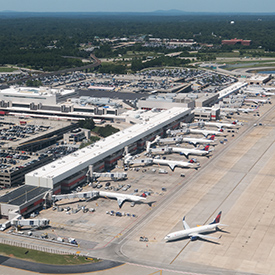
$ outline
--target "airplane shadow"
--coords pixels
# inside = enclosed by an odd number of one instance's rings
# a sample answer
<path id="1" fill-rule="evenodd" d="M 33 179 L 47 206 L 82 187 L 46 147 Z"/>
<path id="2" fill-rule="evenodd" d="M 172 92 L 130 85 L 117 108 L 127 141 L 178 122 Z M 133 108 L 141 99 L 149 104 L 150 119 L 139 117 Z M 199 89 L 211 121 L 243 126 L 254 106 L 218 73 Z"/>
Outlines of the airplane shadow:
<path id="1" fill-rule="evenodd" d="M 230 234 L 230 232 L 219 228 L 217 228 L 217 231 L 222 232 L 228 234 Z"/>

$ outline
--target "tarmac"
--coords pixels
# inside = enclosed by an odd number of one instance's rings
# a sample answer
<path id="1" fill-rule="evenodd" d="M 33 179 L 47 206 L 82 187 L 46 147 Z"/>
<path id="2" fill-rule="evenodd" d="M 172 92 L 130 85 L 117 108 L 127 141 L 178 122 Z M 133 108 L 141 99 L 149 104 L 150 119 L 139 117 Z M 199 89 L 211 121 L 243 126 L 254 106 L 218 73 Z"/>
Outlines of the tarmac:
<path id="1" fill-rule="evenodd" d="M 177 186 L 161 200 L 136 223 L 131 228 L 102 248 L 89 250 L 89 256 L 102 258 L 125 264 L 110 270 L 91 272 L 91 274 L 188 274 L 275 274 L 275 249 L 273 245 L 275 240 L 275 220 L 274 216 L 275 204 L 275 172 L 274 168 L 275 158 L 275 105 L 264 105 L 259 110 L 261 117 L 243 114 L 241 118 L 246 118 L 246 123 L 234 137 L 230 137 L 229 142 L 222 146 L 218 146 L 210 160 L 205 162 L 201 169 L 195 173 L 187 174 L 183 184 L 173 183 Z M 192 242 L 188 239 L 165 243 L 164 238 L 168 233 L 182 229 L 182 219 L 184 215 L 190 227 L 206 224 L 212 221 L 220 210 L 222 211 L 221 223 L 228 225 L 220 231 L 214 232 L 212 236 L 222 236 L 218 243 L 199 240 Z M 9 274 L 11 269 L 1 266 L 0 274 Z M 140 235 L 148 237 L 149 242 L 139 242 Z M 23 271 L 17 274 L 28 274 Z M 253 126 L 256 122 L 257 126 Z"/>

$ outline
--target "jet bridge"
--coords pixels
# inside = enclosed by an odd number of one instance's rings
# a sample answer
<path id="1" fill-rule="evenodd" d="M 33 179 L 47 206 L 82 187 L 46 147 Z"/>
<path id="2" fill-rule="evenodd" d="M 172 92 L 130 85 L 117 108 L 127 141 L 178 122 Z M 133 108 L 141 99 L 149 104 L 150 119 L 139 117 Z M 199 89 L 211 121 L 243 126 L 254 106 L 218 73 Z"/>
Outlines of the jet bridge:
<path id="1" fill-rule="evenodd" d="M 53 202 L 55 202 L 64 199 L 72 199 L 76 198 L 83 199 L 90 199 L 99 197 L 99 192 L 97 191 L 88 191 L 86 192 L 82 192 L 74 193 L 59 195 L 52 195 Z"/>
<path id="2" fill-rule="evenodd" d="M 111 178 L 113 180 L 123 180 L 127 178 L 127 173 L 123 172 L 117 172 L 111 173 L 113 172 L 99 173 L 93 172 L 92 174 L 92 178 L 93 180 L 98 178 L 100 177 L 104 177 Z"/>
<path id="3" fill-rule="evenodd" d="M 190 132 L 189 128 L 181 128 L 183 129 L 172 130 L 168 129 L 166 132 L 167 135 L 170 136 L 176 136 L 178 134 L 189 134 Z"/>
<path id="4" fill-rule="evenodd" d="M 44 219 L 15 219 L 11 220 L 11 225 L 13 226 L 20 227 L 24 226 L 35 227 L 45 227 L 49 226 L 50 220 L 48 219 L 42 218 Z"/>

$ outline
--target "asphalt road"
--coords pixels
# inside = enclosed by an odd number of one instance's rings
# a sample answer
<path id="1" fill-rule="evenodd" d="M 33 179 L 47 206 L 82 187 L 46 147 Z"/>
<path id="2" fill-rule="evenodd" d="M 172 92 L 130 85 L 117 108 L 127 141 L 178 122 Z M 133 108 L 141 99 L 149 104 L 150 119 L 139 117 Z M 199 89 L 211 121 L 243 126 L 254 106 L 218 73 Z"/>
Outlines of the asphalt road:
<path id="1" fill-rule="evenodd" d="M 69 274 L 84 273 L 104 270 L 116 267 L 122 265 L 123 263 L 113 261 L 103 260 L 99 262 L 95 263 L 78 265 L 53 265 L 37 263 L 27 261 L 19 259 L 2 256 L 0 256 L 0 265 L 8 267 L 16 268 L 38 273 L 51 274 Z"/>

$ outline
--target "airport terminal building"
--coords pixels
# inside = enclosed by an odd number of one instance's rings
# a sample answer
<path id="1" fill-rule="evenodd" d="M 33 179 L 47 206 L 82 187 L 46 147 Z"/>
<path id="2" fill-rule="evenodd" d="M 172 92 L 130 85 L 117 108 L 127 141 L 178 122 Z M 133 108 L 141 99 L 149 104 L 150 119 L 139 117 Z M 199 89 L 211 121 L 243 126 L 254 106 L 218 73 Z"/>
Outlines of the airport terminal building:
<path id="1" fill-rule="evenodd" d="M 114 167 L 119 159 L 123 156 L 126 147 L 129 152 L 135 152 L 144 148 L 146 141 L 153 140 L 157 134 L 162 136 L 168 128 L 173 129 L 179 126 L 181 122 L 188 122 L 191 115 L 191 109 L 175 107 L 172 109 L 160 112 L 146 111 L 140 119 L 140 122 L 128 128 L 99 141 L 94 144 L 78 150 L 71 154 L 48 164 L 33 171 L 25 175 L 25 186 L 23 192 L 22 197 L 26 198 L 23 203 L 16 200 L 18 196 L 18 189 L 9 193 L 8 198 L 4 196 L 0 198 L 1 210 L 1 215 L 8 217 L 7 209 L 13 209 L 18 209 L 21 215 L 26 215 L 35 210 L 35 207 L 41 207 L 45 194 L 50 190 L 55 194 L 66 192 L 74 188 L 78 185 L 87 181 L 87 170 L 92 166 L 93 171 L 105 171 Z M 31 196 L 29 192 L 34 192 L 34 190 L 40 190 L 35 199 L 28 200 Z M 2 212 L 2 203 L 4 207 Z"/>

